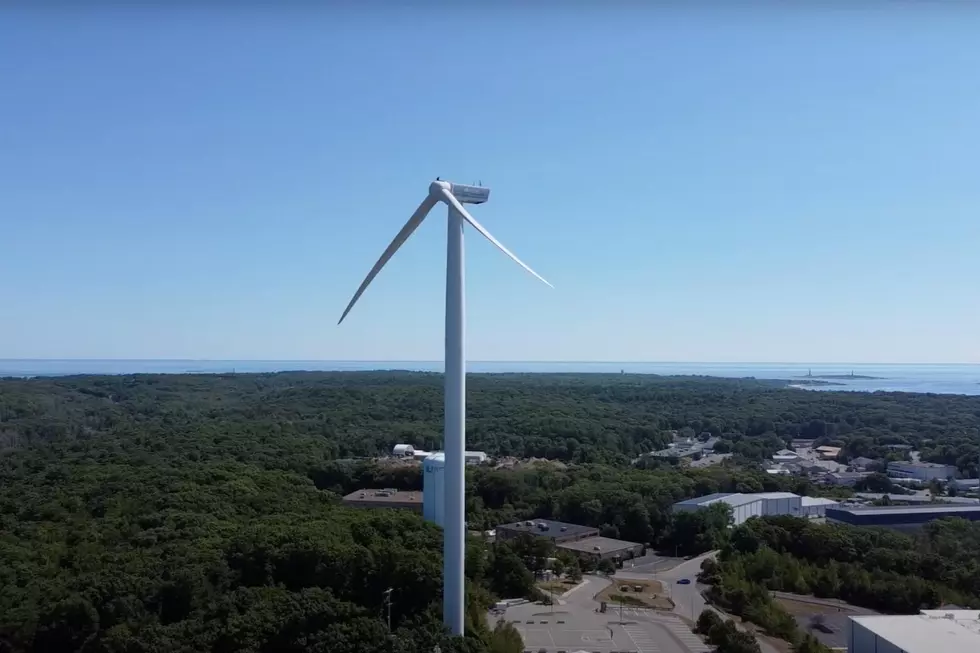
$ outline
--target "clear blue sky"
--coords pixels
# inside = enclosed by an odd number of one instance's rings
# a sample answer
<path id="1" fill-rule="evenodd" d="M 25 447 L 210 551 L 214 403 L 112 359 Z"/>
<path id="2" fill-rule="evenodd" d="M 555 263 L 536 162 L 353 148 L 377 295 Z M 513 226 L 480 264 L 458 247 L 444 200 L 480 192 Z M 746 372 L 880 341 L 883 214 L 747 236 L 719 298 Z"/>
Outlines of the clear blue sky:
<path id="1" fill-rule="evenodd" d="M 445 246 L 444 211 L 437 211 L 391 263 L 340 328 L 336 321 L 359 282 L 437 175 L 462 182 L 481 180 L 492 189 L 491 201 L 473 212 L 493 233 L 557 287 L 543 287 L 470 230 L 468 240 L 469 358 L 480 360 L 980 362 L 980 83 L 979 11 L 883 2 L 846 10 L 777 9 L 775 3 L 684 11 L 666 3 L 642 11 L 636 3 L 565 4 L 458 11 L 434 2 L 368 12 L 298 3 L 281 10 L 130 10 L 4 10 L 0 32 L 0 357 L 441 360 Z"/>

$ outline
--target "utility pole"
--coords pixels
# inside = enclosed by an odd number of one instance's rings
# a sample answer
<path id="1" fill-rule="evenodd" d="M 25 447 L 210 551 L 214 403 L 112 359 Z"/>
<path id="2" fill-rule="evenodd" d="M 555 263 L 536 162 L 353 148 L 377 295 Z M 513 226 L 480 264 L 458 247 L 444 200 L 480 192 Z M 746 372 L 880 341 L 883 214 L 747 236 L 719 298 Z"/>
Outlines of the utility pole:
<path id="1" fill-rule="evenodd" d="M 391 629 L 391 594 L 394 589 L 390 587 L 384 591 L 386 612 L 387 612 L 386 617 L 387 629 L 390 635 Z"/>

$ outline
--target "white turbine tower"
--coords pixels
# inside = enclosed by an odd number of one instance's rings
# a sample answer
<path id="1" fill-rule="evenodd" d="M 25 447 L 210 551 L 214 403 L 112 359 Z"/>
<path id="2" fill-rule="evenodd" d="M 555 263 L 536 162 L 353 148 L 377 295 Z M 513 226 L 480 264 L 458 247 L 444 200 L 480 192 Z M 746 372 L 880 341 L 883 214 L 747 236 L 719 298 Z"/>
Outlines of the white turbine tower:
<path id="1" fill-rule="evenodd" d="M 453 634 L 462 634 L 464 619 L 464 568 L 465 526 L 464 515 L 465 387 L 465 336 L 464 263 L 463 232 L 465 221 L 519 265 L 546 284 L 552 286 L 499 242 L 463 208 L 463 203 L 478 204 L 488 201 L 489 189 L 437 180 L 430 184 L 428 195 L 382 254 L 359 287 L 340 318 L 340 324 L 372 281 L 388 261 L 419 226 L 433 207 L 440 201 L 448 206 L 445 329 L 445 405 L 444 442 L 446 482 L 445 488 L 444 561 L 443 615 L 445 624 Z"/>

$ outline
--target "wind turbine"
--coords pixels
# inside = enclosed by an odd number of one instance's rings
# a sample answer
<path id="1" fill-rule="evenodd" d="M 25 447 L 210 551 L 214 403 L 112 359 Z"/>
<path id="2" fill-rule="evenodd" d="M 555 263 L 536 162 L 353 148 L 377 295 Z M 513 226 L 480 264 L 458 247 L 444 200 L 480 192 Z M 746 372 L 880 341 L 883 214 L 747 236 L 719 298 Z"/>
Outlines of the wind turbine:
<path id="1" fill-rule="evenodd" d="M 448 206 L 448 225 L 446 279 L 444 390 L 445 395 L 444 448 L 446 482 L 445 487 L 443 616 L 445 624 L 455 636 L 463 634 L 464 612 L 464 589 L 465 523 L 464 519 L 465 383 L 465 320 L 463 228 L 467 223 L 520 266 L 547 285 L 552 286 L 498 241 L 466 211 L 463 204 L 482 204 L 489 198 L 489 188 L 456 184 L 438 179 L 429 185 L 428 194 L 377 261 L 357 290 L 340 318 L 340 325 L 371 282 L 402 245 L 420 225 L 437 203 L 442 202 Z"/>

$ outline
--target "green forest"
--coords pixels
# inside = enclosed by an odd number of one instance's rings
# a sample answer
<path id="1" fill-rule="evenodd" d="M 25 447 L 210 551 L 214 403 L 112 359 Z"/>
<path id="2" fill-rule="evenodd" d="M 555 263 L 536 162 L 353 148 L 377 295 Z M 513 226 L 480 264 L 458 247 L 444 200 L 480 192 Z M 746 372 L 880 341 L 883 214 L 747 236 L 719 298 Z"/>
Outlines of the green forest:
<path id="1" fill-rule="evenodd" d="M 467 549 L 468 636 L 450 639 L 441 627 L 441 531 L 412 513 L 344 509 L 339 496 L 361 487 L 421 488 L 418 467 L 388 465 L 372 460 L 403 441 L 427 450 L 441 448 L 442 376 L 422 373 L 296 373 L 269 374 L 92 376 L 0 380 L 0 652 L 315 651 L 334 653 L 381 651 L 508 652 L 514 634 L 485 623 L 484 612 L 494 599 L 534 593 L 526 552 L 472 538 Z M 932 554 L 920 540 L 902 541 L 916 556 L 879 542 L 866 557 L 864 539 L 849 540 L 860 557 L 791 548 L 776 529 L 795 534 L 796 525 L 771 524 L 747 538 L 745 526 L 728 533 L 725 515 L 709 511 L 672 517 L 669 506 L 678 500 L 712 492 L 780 490 L 817 494 L 804 480 L 771 477 L 753 465 L 799 436 L 845 447 L 844 455 L 905 455 L 888 445 L 912 445 L 927 459 L 951 462 L 975 474 L 980 397 L 812 392 L 789 389 L 781 382 L 625 375 L 471 375 L 468 380 L 468 447 L 497 456 L 554 460 L 507 469 L 473 468 L 467 477 L 467 520 L 474 531 L 517 519 L 548 517 L 599 527 L 605 535 L 642 542 L 683 555 L 726 546 L 717 572 L 725 588 L 746 584 L 844 591 L 812 570 L 837 568 L 838 578 L 851 577 L 848 565 L 880 560 L 880 569 L 862 567 L 862 582 L 847 590 L 855 596 L 897 580 L 883 571 L 889 563 L 924 580 L 895 595 L 889 609 L 942 595 L 968 605 L 977 595 L 977 569 L 968 565 L 971 538 L 960 537 L 958 553 Z M 630 462 L 668 443 L 671 432 L 718 435 L 736 456 L 726 465 L 693 470 L 661 461 Z M 792 582 L 757 575 L 750 557 L 770 555 L 797 563 Z M 391 632 L 384 592 L 391 587 Z M 937 538 L 935 546 L 950 546 L 948 534 Z"/>

